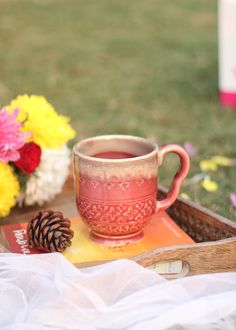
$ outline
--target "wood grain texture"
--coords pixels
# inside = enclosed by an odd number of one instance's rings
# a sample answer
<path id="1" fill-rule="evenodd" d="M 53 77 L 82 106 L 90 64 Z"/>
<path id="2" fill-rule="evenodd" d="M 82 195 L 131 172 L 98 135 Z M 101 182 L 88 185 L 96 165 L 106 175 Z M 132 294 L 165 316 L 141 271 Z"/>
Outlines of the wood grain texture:
<path id="1" fill-rule="evenodd" d="M 146 267 L 158 262 L 180 260 L 188 264 L 189 268 L 188 275 L 192 275 L 204 273 L 211 273 L 232 271 L 236 271 L 236 238 L 230 238 L 228 239 L 222 240 L 215 242 L 208 242 L 200 243 L 196 244 L 166 247 L 156 249 L 143 254 L 132 259 L 145 267 Z"/>

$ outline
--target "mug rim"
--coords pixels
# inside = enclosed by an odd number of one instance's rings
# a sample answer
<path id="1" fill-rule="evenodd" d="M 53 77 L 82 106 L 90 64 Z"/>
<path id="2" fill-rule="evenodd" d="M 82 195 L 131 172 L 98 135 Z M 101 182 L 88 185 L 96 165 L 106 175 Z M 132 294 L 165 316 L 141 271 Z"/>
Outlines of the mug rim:
<path id="1" fill-rule="evenodd" d="M 121 163 L 134 162 L 140 160 L 146 159 L 155 155 L 158 151 L 158 145 L 154 142 L 146 138 L 137 136 L 121 134 L 108 134 L 104 135 L 100 135 L 86 138 L 76 143 L 73 147 L 73 157 L 74 155 L 89 161 L 107 163 Z M 112 139 L 110 138 L 123 139 L 129 139 L 133 141 L 145 143 L 153 148 L 153 150 L 143 155 L 137 156 L 130 158 L 121 158 L 117 159 L 107 158 L 102 158 L 85 155 L 85 154 L 81 152 L 77 149 L 85 143 L 92 141 L 96 141 L 106 139 L 104 140 Z"/>

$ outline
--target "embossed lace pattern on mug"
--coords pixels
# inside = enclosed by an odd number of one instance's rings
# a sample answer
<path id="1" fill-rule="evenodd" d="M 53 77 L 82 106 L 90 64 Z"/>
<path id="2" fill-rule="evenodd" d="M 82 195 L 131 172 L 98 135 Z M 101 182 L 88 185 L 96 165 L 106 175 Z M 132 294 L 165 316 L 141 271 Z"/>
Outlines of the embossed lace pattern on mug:
<path id="1" fill-rule="evenodd" d="M 148 179 L 135 179 L 104 181 L 88 177 L 80 177 L 79 180 L 78 190 L 78 194 L 79 198 L 86 198 L 94 200 L 101 201 L 101 199 L 105 199 L 108 201 L 126 201 L 135 200 L 156 194 L 157 178 L 153 177 Z"/>
<path id="2" fill-rule="evenodd" d="M 154 213 L 156 208 L 156 200 L 155 196 L 148 196 L 148 197 L 141 199 L 128 202 L 124 202 L 116 203 L 108 202 L 104 205 L 102 202 L 96 201 L 92 201 L 81 197 L 78 204 L 81 216 L 85 218 L 87 223 L 93 228 L 93 231 L 104 234 L 108 234 L 112 232 L 114 236 L 115 235 L 124 235 L 141 230 L 146 223 L 149 219 Z"/>

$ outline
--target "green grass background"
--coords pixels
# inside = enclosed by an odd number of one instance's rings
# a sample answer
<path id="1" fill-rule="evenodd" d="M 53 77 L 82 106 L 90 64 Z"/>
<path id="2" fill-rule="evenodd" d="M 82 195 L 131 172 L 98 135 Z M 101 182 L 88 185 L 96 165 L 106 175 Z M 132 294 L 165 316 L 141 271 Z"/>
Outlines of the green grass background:
<path id="1" fill-rule="evenodd" d="M 236 112 L 221 107 L 218 102 L 217 5 L 216 0 L 175 0 L 119 0 L 0 0 L 0 105 L 4 105 L 17 95 L 23 93 L 44 95 L 61 113 L 68 115 L 72 118 L 72 124 L 77 132 L 77 139 L 99 134 L 118 133 L 138 135 L 155 139 L 159 144 L 168 143 L 183 143 L 188 140 L 198 147 L 199 154 L 192 161 L 189 177 L 199 172 L 199 161 L 217 154 L 236 158 L 235 139 Z M 236 214 L 229 202 L 229 193 L 236 190 L 236 167 L 221 169 L 211 176 L 219 185 L 219 190 L 214 193 L 208 193 L 199 186 L 183 187 L 182 191 L 189 193 L 193 200 L 231 219 L 236 219 Z M 177 166 L 176 156 L 170 156 L 165 162 L 160 172 L 160 183 L 167 186 Z"/>

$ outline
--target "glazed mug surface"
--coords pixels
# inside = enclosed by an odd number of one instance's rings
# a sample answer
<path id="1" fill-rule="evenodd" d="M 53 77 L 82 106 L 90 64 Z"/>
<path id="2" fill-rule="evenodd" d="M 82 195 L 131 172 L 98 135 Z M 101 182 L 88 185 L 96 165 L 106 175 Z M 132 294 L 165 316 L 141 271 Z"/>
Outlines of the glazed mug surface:
<path id="1" fill-rule="evenodd" d="M 154 143 L 144 138 L 126 135 L 106 135 L 89 138 L 76 143 L 73 149 L 73 159 L 76 202 L 78 210 L 84 222 L 88 225 L 91 230 L 91 238 L 98 243 L 105 245 L 115 246 L 137 241 L 143 237 L 143 229 L 152 215 L 166 209 L 172 205 L 178 196 L 181 185 L 189 170 L 189 158 L 187 153 L 181 146 L 174 144 L 167 144 L 159 147 Z M 174 177 L 169 191 L 166 198 L 160 201 L 157 200 L 158 174 L 158 169 L 161 165 L 165 156 L 169 153 L 175 153 L 179 156 L 180 162 L 180 168 Z"/>

